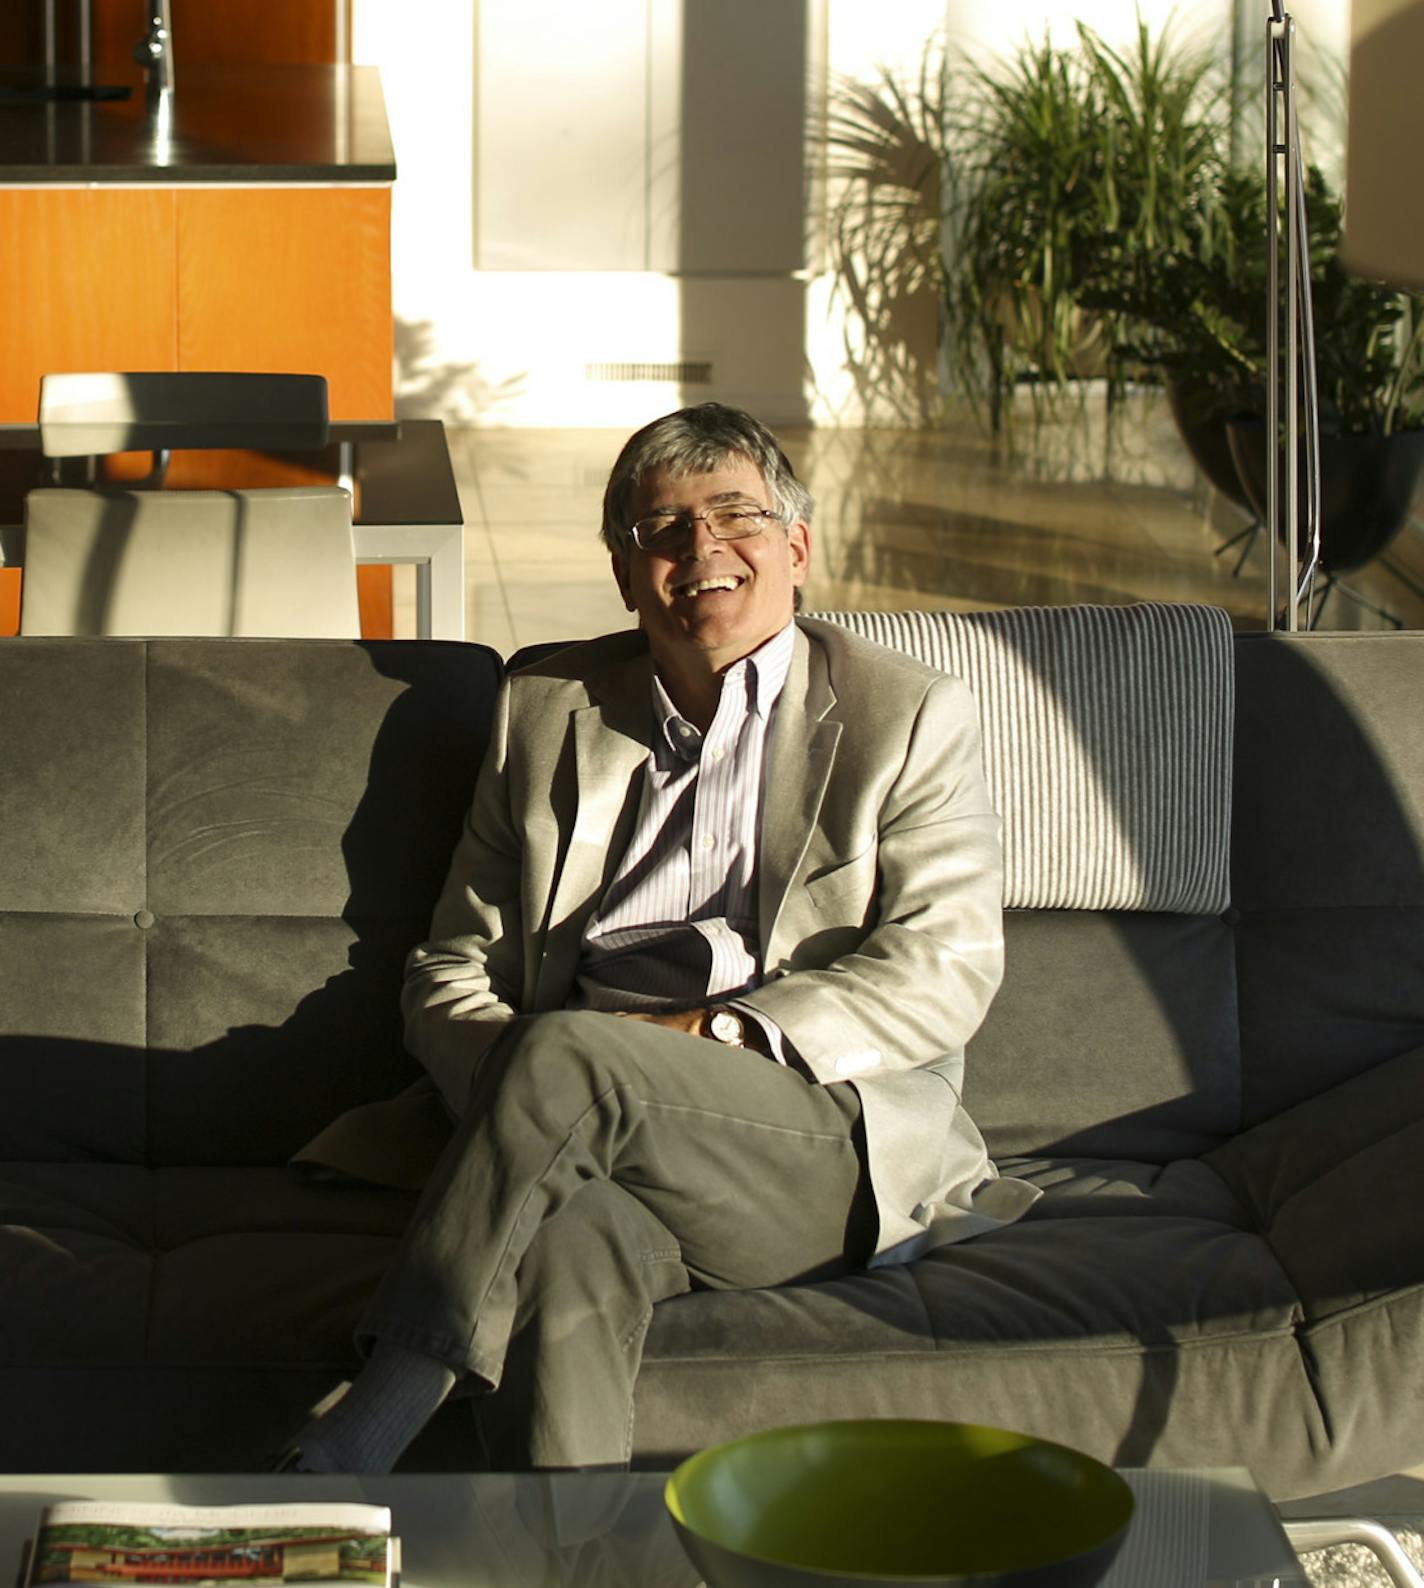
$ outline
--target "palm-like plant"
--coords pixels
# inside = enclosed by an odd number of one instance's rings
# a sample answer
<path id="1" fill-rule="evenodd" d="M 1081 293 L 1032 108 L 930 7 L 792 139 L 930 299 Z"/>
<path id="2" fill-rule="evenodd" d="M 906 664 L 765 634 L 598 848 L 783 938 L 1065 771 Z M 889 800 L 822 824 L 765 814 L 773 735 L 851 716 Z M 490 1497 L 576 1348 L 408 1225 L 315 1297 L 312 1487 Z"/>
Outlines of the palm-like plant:
<path id="1" fill-rule="evenodd" d="M 1147 252 L 1173 246 L 1195 222 L 1210 227 L 1218 216 L 1214 181 L 1223 164 L 1223 138 L 1227 129 L 1220 115 L 1214 67 L 1205 54 L 1178 50 L 1166 32 L 1155 40 L 1140 21 L 1132 54 L 1123 54 L 1111 48 L 1084 24 L 1078 30 L 1091 78 L 1103 102 L 1105 139 L 1101 175 L 1103 216 L 1109 223 L 1108 243 Z"/>
<path id="2" fill-rule="evenodd" d="M 1094 169 L 1101 143 L 1101 106 L 1079 58 L 1045 44 L 1021 51 L 1006 73 L 976 70 L 954 128 L 954 146 L 961 162 L 962 184 L 951 220 L 945 286 L 951 349 L 957 375 L 970 395 L 986 401 L 994 430 L 1001 428 L 1007 394 L 1025 376 L 1062 384 L 1074 370 L 1079 336 L 1077 293 L 1084 262 L 1082 240 L 1096 209 Z"/>
<path id="3" fill-rule="evenodd" d="M 966 99 L 956 115 L 949 148 L 960 174 L 944 281 L 951 343 L 960 380 L 987 407 L 991 425 L 1001 428 L 1012 388 L 1027 379 L 1038 393 L 1060 393 L 1074 375 L 1101 372 L 1120 384 L 1124 368 L 1110 356 L 1115 330 L 1085 314 L 1088 296 L 1106 268 L 1130 268 L 1179 241 L 1193 220 L 1211 224 L 1225 129 L 1216 110 L 1207 58 L 1183 51 L 1140 24 L 1132 51 L 1121 54 L 1080 24 L 1077 49 L 1057 49 L 1047 42 L 1022 48 L 1008 63 L 971 72 Z"/>

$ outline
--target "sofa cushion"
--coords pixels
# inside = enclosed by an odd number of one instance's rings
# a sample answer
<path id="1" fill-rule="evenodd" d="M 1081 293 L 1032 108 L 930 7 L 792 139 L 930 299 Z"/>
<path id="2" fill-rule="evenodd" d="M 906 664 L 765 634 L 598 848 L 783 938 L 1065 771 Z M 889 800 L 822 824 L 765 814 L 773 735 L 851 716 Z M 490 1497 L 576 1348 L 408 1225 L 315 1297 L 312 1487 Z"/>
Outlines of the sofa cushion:
<path id="1" fill-rule="evenodd" d="M 1303 1314 L 1312 1322 L 1368 1306 L 1381 1297 L 1406 1291 L 1424 1295 L 1424 1046 L 1379 1065 L 1244 1132 L 1206 1156 L 1204 1164 L 1221 1177 L 1268 1240 L 1302 1300 Z"/>
<path id="2" fill-rule="evenodd" d="M 209 1362 L 348 1368 L 353 1362 L 352 1332 L 359 1309 L 386 1266 L 414 1203 L 410 1196 L 357 1185 L 309 1185 L 280 1168 L 151 1170 L 133 1165 L 27 1163 L 0 1165 L 0 1264 L 6 1274 L 8 1302 L 0 1312 L 0 1360 L 50 1364 L 189 1364 Z"/>
<path id="3" fill-rule="evenodd" d="M 1419 675 L 1424 663 L 1424 633 L 1242 635 L 1237 642 L 1238 696 L 1237 771 L 1232 830 L 1234 895 L 1242 916 L 1237 931 L 1245 1121 L 1263 1121 L 1373 1065 L 1424 1044 L 1424 734 L 1420 734 Z"/>
<path id="4" fill-rule="evenodd" d="M 1160 1163 L 1219 1144 L 1241 1124 L 1241 1088 L 1232 931 L 1222 918 L 1141 912 L 1011 911 L 1005 917 L 1006 967 L 1004 983 L 966 1054 L 965 1101 L 995 1157 L 1028 1153 L 1133 1158 Z"/>
<path id="5" fill-rule="evenodd" d="M 0 870 L 0 911 L 112 915 L 129 920 L 144 903 L 145 840 L 144 825 L 145 738 L 143 734 L 146 669 L 143 647 L 102 642 L 38 640 L 6 645 L 0 676 L 0 721 L 3 725 L 3 752 L 0 756 L 0 810 L 5 811 L 5 864 Z M 0 984 L 9 988 L 13 978 L 0 973 Z"/>
<path id="6" fill-rule="evenodd" d="M 1305 908 L 1257 909 L 1244 913 L 1236 931 L 1244 1123 L 1262 1121 L 1424 1042 L 1424 908 L 1362 907 L 1346 910 Z"/>
<path id="7" fill-rule="evenodd" d="M 0 804 L 6 811 L 6 865 L 0 869 L 0 986 L 6 990 L 0 1046 L 0 1158 L 151 1164 L 278 1163 L 343 1108 L 398 1092 L 420 1072 L 403 1048 L 397 998 L 404 954 L 425 934 L 484 750 L 501 664 L 486 647 L 435 642 L 32 640 L 5 647 L 0 675 Z"/>
<path id="8" fill-rule="evenodd" d="M 655 1465 L 680 1452 L 774 1423 L 828 1417 L 933 1415 L 1016 1427 L 1071 1444 L 1122 1464 L 1253 1464 L 1295 1477 L 1307 1469 L 1325 1430 L 1300 1414 L 1313 1403 L 1308 1366 L 1296 1343 L 1302 1310 L 1288 1276 L 1230 1188 L 1209 1168 L 1048 1159 L 1011 1165 L 1043 1186 L 1045 1195 L 1026 1218 L 986 1239 L 937 1250 L 910 1266 L 787 1291 L 699 1294 L 661 1304 L 655 1314 L 638 1385 L 636 1432 L 639 1463 Z"/>
<path id="9" fill-rule="evenodd" d="M 356 1098 L 394 1096 L 420 1072 L 404 1051 L 399 999 L 404 956 L 428 929 L 428 919 L 367 920 L 357 930 L 343 920 L 316 917 L 162 916 L 148 934 L 149 1039 L 147 1161 L 154 1164 L 275 1164 L 283 1161 Z"/>
<path id="10" fill-rule="evenodd" d="M 1391 908 L 1424 910 L 1424 736 L 1420 730 L 1419 674 L 1424 662 L 1424 633 L 1240 635 L 1236 647 L 1238 686 L 1237 780 L 1233 812 L 1233 896 L 1243 910 Z"/>
<path id="11" fill-rule="evenodd" d="M 988 791 L 1002 820 L 1007 907 L 1212 912 L 1227 906 L 1234 675 L 1229 620 L 1218 607 L 1144 603 L 1135 605 L 1013 609 L 993 612 L 825 613 L 823 617 L 964 679 L 979 705 Z"/>

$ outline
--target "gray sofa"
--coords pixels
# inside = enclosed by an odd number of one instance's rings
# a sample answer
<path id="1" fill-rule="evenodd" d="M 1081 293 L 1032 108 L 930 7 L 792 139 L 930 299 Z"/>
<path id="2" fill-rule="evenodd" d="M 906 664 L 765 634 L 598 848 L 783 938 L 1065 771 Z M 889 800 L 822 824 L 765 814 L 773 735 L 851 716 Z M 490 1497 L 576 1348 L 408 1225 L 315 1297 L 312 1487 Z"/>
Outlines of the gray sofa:
<path id="1" fill-rule="evenodd" d="M 1424 751 L 1424 634 L 1236 637 L 1230 906 L 1217 911 L 1016 909 L 1009 913 L 1007 981 L 969 1055 L 968 1103 L 996 1155 L 1047 1193 L 1020 1225 L 897 1268 L 810 1288 L 680 1297 L 657 1309 L 639 1389 L 635 1446 L 647 1466 L 759 1425 L 827 1416 L 932 1415 L 1006 1424 L 1061 1439 L 1121 1464 L 1248 1465 L 1275 1496 L 1312 1494 L 1400 1469 L 1424 1459 Z M 502 663 L 482 646 L 395 642 L 23 640 L 0 644 L 0 1384 L 0 1466 L 12 1471 L 237 1470 L 276 1445 L 351 1361 L 350 1326 L 410 1214 L 410 1193 L 301 1179 L 286 1159 L 344 1107 L 400 1092 L 416 1072 L 402 1048 L 396 1000 L 404 951 L 423 934 L 480 756 Z M 468 1406 L 451 1404 L 409 1455 L 413 1466 L 478 1465 Z"/>

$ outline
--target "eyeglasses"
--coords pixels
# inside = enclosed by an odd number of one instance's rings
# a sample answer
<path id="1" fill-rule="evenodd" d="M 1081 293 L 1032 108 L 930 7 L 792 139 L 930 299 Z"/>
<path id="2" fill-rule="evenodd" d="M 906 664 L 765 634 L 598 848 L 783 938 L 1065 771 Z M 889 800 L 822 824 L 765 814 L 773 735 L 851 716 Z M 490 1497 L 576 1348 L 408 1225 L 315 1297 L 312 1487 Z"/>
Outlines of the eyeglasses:
<path id="1" fill-rule="evenodd" d="M 664 552 L 680 547 L 691 536 L 693 524 L 699 520 L 705 523 L 713 538 L 722 541 L 732 541 L 761 534 L 780 519 L 772 510 L 753 504 L 720 506 L 701 513 L 670 511 L 648 515 L 630 526 L 629 532 L 634 543 L 643 551 Z"/>

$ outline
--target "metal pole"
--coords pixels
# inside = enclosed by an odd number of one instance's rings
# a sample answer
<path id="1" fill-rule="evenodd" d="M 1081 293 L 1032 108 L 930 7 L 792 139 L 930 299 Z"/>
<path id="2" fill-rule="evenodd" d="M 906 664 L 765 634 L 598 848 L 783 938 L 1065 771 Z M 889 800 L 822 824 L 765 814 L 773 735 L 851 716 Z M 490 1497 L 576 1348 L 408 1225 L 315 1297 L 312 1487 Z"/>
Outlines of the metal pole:
<path id="1" fill-rule="evenodd" d="M 1286 629 L 1293 632 L 1299 628 L 1299 604 L 1296 586 L 1299 552 L 1299 330 L 1302 285 L 1300 267 L 1301 236 L 1299 208 L 1296 199 L 1300 178 L 1293 96 L 1293 20 L 1288 16 L 1280 43 L 1282 87 L 1281 109 L 1285 133 L 1285 147 L 1287 284 L 1286 305 L 1287 334 L 1285 396 L 1286 456 L 1285 504 L 1286 522 L 1286 572 L 1289 594 Z"/>
<path id="2" fill-rule="evenodd" d="M 135 59 L 146 69 L 148 97 L 151 103 L 160 102 L 174 91 L 175 83 L 174 53 L 169 0 L 150 0 L 147 9 L 149 20 L 149 31 L 136 47 L 134 53 Z"/>
<path id="3" fill-rule="evenodd" d="M 1267 460 L 1266 497 L 1266 521 L 1268 564 L 1268 601 L 1267 628 L 1274 630 L 1278 624 L 1278 570 L 1280 517 L 1278 461 L 1280 353 L 1279 318 L 1280 312 L 1278 210 L 1278 180 L 1280 155 L 1277 44 L 1284 31 L 1284 21 L 1272 17 L 1267 23 L 1266 120 L 1267 142 L 1266 203 L 1268 276 L 1266 430 L 1264 441 Z"/>

